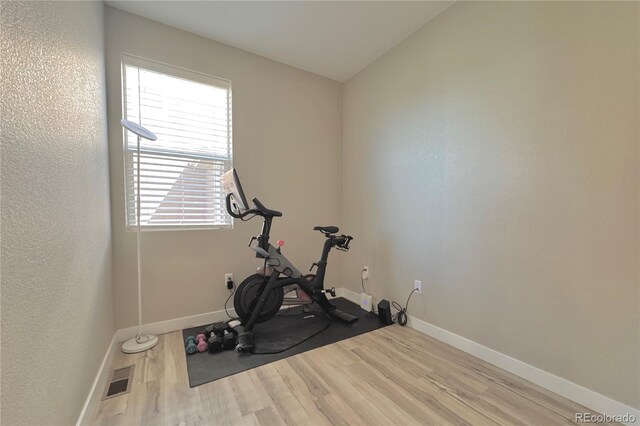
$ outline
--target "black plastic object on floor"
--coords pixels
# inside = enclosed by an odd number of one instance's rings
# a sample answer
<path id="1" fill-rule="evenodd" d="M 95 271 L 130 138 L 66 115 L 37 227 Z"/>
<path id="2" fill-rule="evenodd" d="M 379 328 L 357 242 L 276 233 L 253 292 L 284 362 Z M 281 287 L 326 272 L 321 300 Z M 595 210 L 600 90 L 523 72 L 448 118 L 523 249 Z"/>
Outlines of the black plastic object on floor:
<path id="1" fill-rule="evenodd" d="M 391 311 L 391 305 L 388 300 L 384 299 L 378 303 L 378 317 L 381 322 L 387 325 L 393 324 L 392 316 Z"/>
<path id="2" fill-rule="evenodd" d="M 358 305 L 343 298 L 336 298 L 331 301 L 341 310 L 356 316 L 360 319 L 352 325 L 345 324 L 335 319 L 331 320 L 327 329 L 322 331 L 327 326 L 328 318 L 316 305 L 311 305 L 312 311 L 304 315 L 301 307 L 285 308 L 274 318 L 266 322 L 257 324 L 254 328 L 254 352 L 269 352 L 269 354 L 239 354 L 232 350 L 212 354 L 205 352 L 186 356 L 189 382 L 191 388 L 231 375 L 279 360 L 300 353 L 384 327 L 375 315 L 369 314 Z M 183 330 L 183 340 L 188 336 L 204 332 L 206 325 Z"/>

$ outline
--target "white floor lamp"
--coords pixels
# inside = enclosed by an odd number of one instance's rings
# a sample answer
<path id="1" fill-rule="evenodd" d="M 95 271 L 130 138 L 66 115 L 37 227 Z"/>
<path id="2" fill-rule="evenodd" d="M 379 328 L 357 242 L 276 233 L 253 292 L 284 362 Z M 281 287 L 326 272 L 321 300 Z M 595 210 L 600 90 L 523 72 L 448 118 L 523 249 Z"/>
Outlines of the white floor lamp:
<path id="1" fill-rule="evenodd" d="M 122 118 L 121 122 L 122 126 L 137 135 L 137 167 L 136 190 L 137 255 L 137 266 L 138 308 L 138 334 L 133 338 L 124 342 L 121 349 L 125 353 L 136 353 L 145 351 L 152 348 L 157 344 L 158 340 L 157 336 L 153 335 L 143 335 L 142 328 L 141 277 L 141 225 L 140 218 L 141 214 L 140 193 L 140 137 L 153 141 L 157 140 L 156 135 L 142 126 L 138 124 Z"/>

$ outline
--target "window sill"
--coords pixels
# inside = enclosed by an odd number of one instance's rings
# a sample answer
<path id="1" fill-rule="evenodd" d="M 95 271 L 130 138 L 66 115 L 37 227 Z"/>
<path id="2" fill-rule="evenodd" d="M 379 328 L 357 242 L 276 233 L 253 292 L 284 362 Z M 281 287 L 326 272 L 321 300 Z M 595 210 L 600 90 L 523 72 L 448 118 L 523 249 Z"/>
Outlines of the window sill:
<path id="1" fill-rule="evenodd" d="M 231 230 L 234 228 L 233 224 L 229 225 L 222 225 L 200 226 L 142 226 L 141 229 L 142 232 L 156 232 L 179 231 L 200 231 L 223 230 Z M 137 228 L 136 226 L 127 226 L 126 232 L 136 232 Z"/>

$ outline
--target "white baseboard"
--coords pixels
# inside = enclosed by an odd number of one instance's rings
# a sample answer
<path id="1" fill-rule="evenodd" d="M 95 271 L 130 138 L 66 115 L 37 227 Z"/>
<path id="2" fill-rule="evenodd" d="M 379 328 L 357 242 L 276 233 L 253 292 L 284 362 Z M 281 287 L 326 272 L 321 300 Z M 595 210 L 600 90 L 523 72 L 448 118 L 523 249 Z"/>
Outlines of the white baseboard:
<path id="1" fill-rule="evenodd" d="M 169 320 L 162 321 L 143 325 L 143 333 L 158 335 L 214 322 L 227 320 L 229 318 L 224 309 L 201 314 Z M 116 330 L 115 337 L 117 342 L 121 342 L 127 340 L 136 336 L 138 332 L 138 326 Z M 336 297 L 344 297 L 350 300 L 349 295 L 345 295 L 345 289 L 341 288 L 336 288 Z M 236 314 L 233 308 L 228 309 L 230 315 L 235 316 Z M 356 296 L 355 302 L 359 304 L 359 295 Z"/>
<path id="2" fill-rule="evenodd" d="M 76 426 L 80 426 L 89 424 L 90 420 L 89 416 L 93 415 L 101 399 L 102 392 L 109 376 L 109 369 L 115 354 L 122 348 L 120 343 L 136 336 L 138 332 L 138 326 L 116 330 L 98 371 L 79 417 Z M 143 332 L 158 335 L 167 333 L 195 326 L 211 323 L 228 319 L 225 311 L 221 310 L 197 315 L 152 323 L 143 325 Z M 235 316 L 235 311 L 231 308 L 228 313 Z"/>
<path id="3" fill-rule="evenodd" d="M 158 335 L 167 333 L 214 322 L 225 320 L 229 318 L 224 310 L 220 310 L 201 314 L 169 320 L 146 324 L 142 326 L 143 333 Z M 121 342 L 132 338 L 136 336 L 138 332 L 138 326 L 116 330 L 115 337 L 117 342 Z M 234 309 L 229 309 L 230 315 L 235 315 Z"/>
<path id="4" fill-rule="evenodd" d="M 640 410 L 634 408 L 579 385 L 487 347 L 456 334 L 409 315 L 407 325 L 414 329 L 452 346 L 511 373 L 523 378 L 555 393 L 602 414 L 611 415 L 622 415 L 627 414 L 634 417 L 636 421 L 625 424 L 632 425 L 640 425 Z M 337 290 L 336 294 L 358 304 L 361 296 L 352 290 L 341 288 Z"/>
<path id="5" fill-rule="evenodd" d="M 121 347 L 120 343 L 136 336 L 138 332 L 138 326 L 116 330 L 104 358 L 79 417 L 77 422 L 77 426 L 88 424 L 89 418 L 86 417 L 94 413 L 102 394 L 100 391 L 96 392 L 96 389 L 103 389 L 108 379 L 109 368 L 114 355 Z M 160 335 L 192 327 L 224 320 L 229 318 L 224 310 L 220 310 L 201 314 L 169 320 L 146 324 L 142 327 L 143 333 L 148 334 Z M 343 297 L 343 289 L 337 289 L 337 297 Z M 235 316 L 235 311 L 231 307 L 229 314 Z"/>
<path id="6" fill-rule="evenodd" d="M 511 373 L 519 376 L 555 393 L 600 413 L 610 415 L 620 415 L 629 414 L 637 419 L 627 425 L 640 425 L 640 410 L 631 407 L 557 376 L 513 358 L 417 318 L 409 316 L 408 326 L 414 329 L 450 345 Z M 138 327 L 129 327 L 115 332 L 79 418 L 77 426 L 87 424 L 88 420 L 86 416 L 92 414 L 100 399 L 101 392 L 96 392 L 96 389 L 102 389 L 106 383 L 108 375 L 108 370 L 114 355 L 120 348 L 119 342 L 135 337 L 138 331 Z M 224 310 L 206 313 L 143 325 L 143 332 L 158 335 L 180 330 L 191 327 L 224 320 L 228 318 Z M 343 297 L 355 303 L 360 303 L 360 294 L 345 288 L 336 288 L 337 297 Z M 236 314 L 230 309 L 231 315 Z"/>
<path id="7" fill-rule="evenodd" d="M 96 392 L 96 389 L 103 389 L 108 379 L 108 372 L 115 353 L 120 350 L 121 345 L 120 343 L 136 336 L 138 332 L 138 326 L 130 327 L 116 330 L 95 379 L 89 394 L 86 400 L 77 422 L 77 426 L 88 424 L 89 418 L 86 417 L 94 413 L 102 394 L 100 391 Z M 229 318 L 225 310 L 219 310 L 206 313 L 146 324 L 142 326 L 143 333 L 148 334 L 160 335 L 192 327 L 226 320 Z M 235 310 L 231 308 L 228 314 L 235 316 Z M 337 297 L 341 297 L 341 289 L 337 289 Z"/>
<path id="8" fill-rule="evenodd" d="M 360 293 L 357 293 L 349 289 L 343 288 L 336 288 L 336 296 L 338 297 L 342 297 L 350 301 L 355 303 L 360 304 Z"/>
<path id="9" fill-rule="evenodd" d="M 116 338 L 116 333 L 114 333 L 98 371 L 91 388 L 78 419 L 76 425 L 79 426 L 89 424 L 91 417 L 95 411 L 101 398 L 102 393 L 101 391 L 106 385 L 109 375 L 109 369 L 115 354 L 120 349 Z"/>

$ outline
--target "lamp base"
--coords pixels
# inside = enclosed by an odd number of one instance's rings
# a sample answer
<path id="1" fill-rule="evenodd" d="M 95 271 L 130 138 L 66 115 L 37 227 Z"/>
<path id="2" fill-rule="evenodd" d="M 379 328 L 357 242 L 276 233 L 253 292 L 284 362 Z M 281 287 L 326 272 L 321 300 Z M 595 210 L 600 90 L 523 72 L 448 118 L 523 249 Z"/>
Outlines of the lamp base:
<path id="1" fill-rule="evenodd" d="M 137 353 L 145 351 L 150 349 L 154 347 L 158 342 L 158 337 L 154 335 L 141 335 L 128 340 L 123 343 L 121 348 L 122 352 L 129 354 Z"/>

